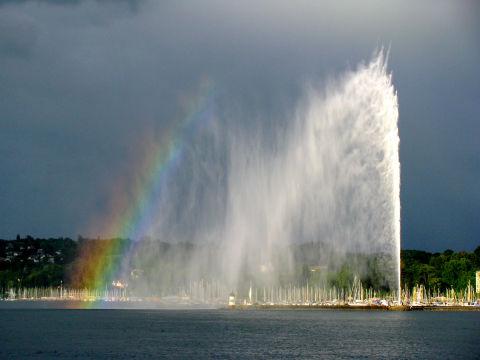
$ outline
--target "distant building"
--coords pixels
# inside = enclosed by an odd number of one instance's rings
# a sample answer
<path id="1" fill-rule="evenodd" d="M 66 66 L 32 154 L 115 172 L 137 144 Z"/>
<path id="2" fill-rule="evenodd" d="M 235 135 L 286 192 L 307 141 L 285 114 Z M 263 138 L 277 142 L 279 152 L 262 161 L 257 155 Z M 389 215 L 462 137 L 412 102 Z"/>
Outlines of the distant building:
<path id="1" fill-rule="evenodd" d="M 127 287 L 128 285 L 125 283 L 123 283 L 119 280 L 115 280 L 112 282 L 112 286 L 116 288 L 120 288 L 123 289 Z"/>
<path id="2" fill-rule="evenodd" d="M 480 270 L 476 272 L 476 293 L 480 294 Z"/>
<path id="3" fill-rule="evenodd" d="M 328 270 L 328 267 L 324 265 L 314 265 L 309 267 L 310 272 L 324 272 Z"/>
<path id="4" fill-rule="evenodd" d="M 233 292 L 229 295 L 228 304 L 230 306 L 235 306 L 235 294 Z"/>

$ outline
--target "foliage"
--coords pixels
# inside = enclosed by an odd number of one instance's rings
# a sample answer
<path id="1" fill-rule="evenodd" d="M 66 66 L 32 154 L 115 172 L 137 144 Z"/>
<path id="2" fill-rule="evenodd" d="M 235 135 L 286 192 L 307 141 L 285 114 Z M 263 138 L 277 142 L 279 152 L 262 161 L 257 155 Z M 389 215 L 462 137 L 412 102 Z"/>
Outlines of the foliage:
<path id="1" fill-rule="evenodd" d="M 429 253 L 424 251 L 412 250 L 402 250 L 401 256 L 402 260 L 402 282 L 404 287 L 410 288 L 418 284 L 422 284 L 431 289 L 443 290 L 452 288 L 456 290 L 464 290 L 469 283 L 475 285 L 475 271 L 480 269 L 480 245 L 473 253 L 465 252 L 454 252 L 451 250 L 447 250 L 442 253 Z"/>
<path id="2" fill-rule="evenodd" d="M 15 287 L 33 287 L 60 286 L 63 282 L 64 286 L 88 286 L 81 274 L 93 271 L 88 268 L 96 260 L 84 256 L 85 252 L 99 256 L 103 254 L 107 264 L 113 263 L 131 244 L 129 240 L 121 239 L 84 239 L 80 237 L 75 241 L 68 238 L 35 239 L 30 236 L 23 238 L 17 236 L 17 240 L 0 240 L 0 289 Z M 441 253 L 432 253 L 416 250 L 402 250 L 401 257 L 402 287 L 411 287 L 422 284 L 431 289 L 443 290 L 452 288 L 456 290 L 463 290 L 468 283 L 475 284 L 475 271 L 480 269 L 480 245 L 472 252 L 455 252 L 449 249 Z M 363 284 L 367 288 L 386 290 L 387 281 L 381 269 L 385 269 L 385 259 L 377 255 L 349 254 L 347 263 L 338 263 L 332 257 L 332 264 L 337 263 L 336 267 L 329 264 L 317 264 L 322 247 L 311 243 L 296 246 L 293 250 L 295 261 L 298 265 L 296 281 L 303 284 L 308 283 L 312 285 L 324 283 L 339 288 L 349 288 L 355 275 L 359 276 Z M 175 279 L 187 277 L 185 270 L 175 264 L 188 261 L 194 250 L 194 244 L 169 244 L 157 241 L 150 241 L 131 263 L 136 272 L 149 284 L 166 284 L 175 285 Z M 205 255 L 214 258 L 218 256 L 216 249 L 205 249 Z M 293 280 L 286 274 L 281 274 L 285 283 Z M 363 269 L 358 275 L 354 269 Z M 247 276 L 249 270 L 245 269 Z"/>

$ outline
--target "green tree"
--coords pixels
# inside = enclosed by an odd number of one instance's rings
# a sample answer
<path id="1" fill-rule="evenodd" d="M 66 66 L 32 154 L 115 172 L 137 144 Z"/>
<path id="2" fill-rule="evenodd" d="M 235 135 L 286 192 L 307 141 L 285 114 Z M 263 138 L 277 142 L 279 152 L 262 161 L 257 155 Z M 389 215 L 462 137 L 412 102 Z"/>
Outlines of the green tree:
<path id="1" fill-rule="evenodd" d="M 442 277 L 444 282 L 447 286 L 452 287 L 457 290 L 465 289 L 470 279 L 471 283 L 473 274 L 472 267 L 468 260 L 464 258 L 460 259 L 452 259 L 445 263 L 442 272 Z"/>

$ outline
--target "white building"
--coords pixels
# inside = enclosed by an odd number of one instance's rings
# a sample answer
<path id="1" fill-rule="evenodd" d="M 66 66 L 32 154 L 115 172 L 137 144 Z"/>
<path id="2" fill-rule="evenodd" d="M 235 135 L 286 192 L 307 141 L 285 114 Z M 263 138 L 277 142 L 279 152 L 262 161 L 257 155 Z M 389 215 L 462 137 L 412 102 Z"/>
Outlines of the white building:
<path id="1" fill-rule="evenodd" d="M 229 295 L 228 304 L 230 306 L 235 306 L 235 296 L 233 292 Z"/>

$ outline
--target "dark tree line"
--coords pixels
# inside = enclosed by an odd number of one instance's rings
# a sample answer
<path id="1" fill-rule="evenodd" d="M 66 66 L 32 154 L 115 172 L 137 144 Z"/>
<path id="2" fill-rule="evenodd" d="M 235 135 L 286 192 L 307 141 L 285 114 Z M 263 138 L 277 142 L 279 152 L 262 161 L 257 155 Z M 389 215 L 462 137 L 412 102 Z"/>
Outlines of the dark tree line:
<path id="1" fill-rule="evenodd" d="M 39 287 L 56 286 L 66 281 L 66 274 L 69 267 L 75 258 L 77 254 L 78 243 L 71 239 L 66 238 L 35 239 L 30 236 L 23 238 L 17 236 L 16 240 L 0 240 L 0 288 L 19 287 Z"/>
<path id="2" fill-rule="evenodd" d="M 455 252 L 451 250 L 447 250 L 442 253 L 432 253 L 416 250 L 402 250 L 401 257 L 401 264 L 402 280 L 403 284 L 409 288 L 422 284 L 431 289 L 436 289 L 443 290 L 452 288 L 456 290 L 461 290 L 466 288 L 469 282 L 473 286 L 475 286 L 475 271 L 480 270 L 480 245 L 472 252 Z"/>
<path id="3" fill-rule="evenodd" d="M 0 240 L 0 290 L 15 287 L 53 287 L 62 285 L 74 287 L 90 287 L 89 277 L 85 275 L 91 271 L 92 260 L 82 255 L 82 251 L 101 257 L 106 256 L 112 257 L 111 262 L 115 262 L 115 258 L 121 257 L 125 249 L 131 245 L 129 240 L 121 239 L 85 239 L 79 236 L 76 240 L 65 238 L 38 239 L 30 236 L 24 237 L 17 236 L 15 240 Z M 472 252 L 455 252 L 449 249 L 441 253 L 432 253 L 416 250 L 402 250 L 401 257 L 402 286 L 410 288 L 422 284 L 431 289 L 443 290 L 453 288 L 457 290 L 465 289 L 468 283 L 475 286 L 475 271 L 480 269 L 480 246 Z M 365 287 L 383 288 L 385 284 L 384 274 L 378 269 L 383 268 L 382 259 L 369 255 L 354 255 L 344 264 L 335 270 L 330 269 L 324 270 L 320 265 L 317 273 L 315 259 L 319 258 L 320 245 L 310 244 L 301 244 L 292 249 L 298 269 L 297 280 L 303 282 L 316 283 L 322 278 L 322 271 L 327 271 L 326 279 L 331 286 L 346 287 L 351 283 L 355 274 L 355 267 L 361 265 L 368 270 L 358 275 Z M 149 283 L 171 281 L 170 269 L 179 272 L 181 268 L 174 264 L 180 262 L 187 262 L 196 247 L 192 244 L 179 244 L 173 245 L 158 241 L 150 241 L 143 254 L 139 254 L 145 269 L 140 269 L 141 276 Z M 207 252 L 214 258 L 217 254 L 214 247 Z M 116 250 L 112 252 L 105 252 L 105 248 Z M 110 279 L 103 279 L 107 284 Z"/>

